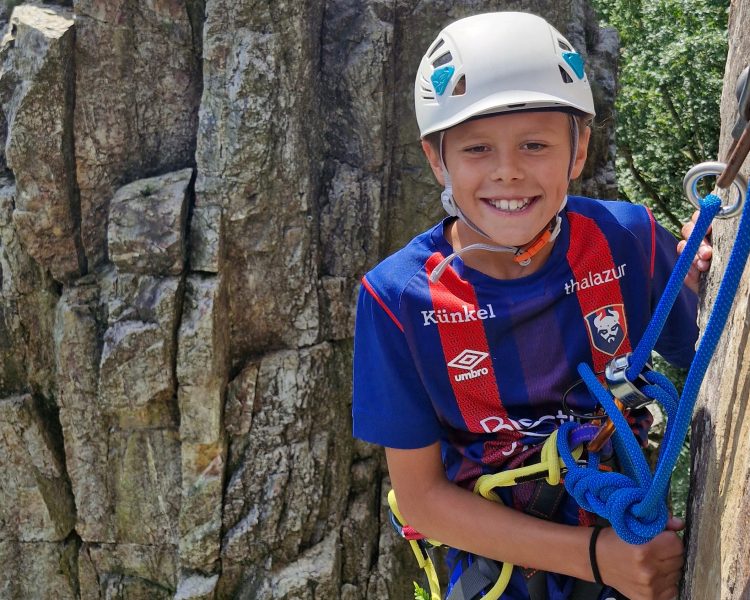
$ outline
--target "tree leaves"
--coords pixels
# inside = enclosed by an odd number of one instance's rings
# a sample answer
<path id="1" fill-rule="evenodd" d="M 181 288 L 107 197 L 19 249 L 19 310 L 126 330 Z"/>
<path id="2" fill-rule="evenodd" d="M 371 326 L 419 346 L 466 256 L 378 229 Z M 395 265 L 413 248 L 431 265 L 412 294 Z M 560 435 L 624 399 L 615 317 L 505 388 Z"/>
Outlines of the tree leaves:
<path id="1" fill-rule="evenodd" d="M 727 49 L 727 22 L 730 0 L 593 0 L 594 4 L 603 20 L 618 31 L 621 41 L 616 137 L 618 185 L 624 197 L 650 205 L 661 222 L 677 233 L 680 222 L 687 219 L 692 209 L 683 196 L 681 182 L 685 172 L 696 163 L 717 158 L 720 124 L 719 107 Z"/>

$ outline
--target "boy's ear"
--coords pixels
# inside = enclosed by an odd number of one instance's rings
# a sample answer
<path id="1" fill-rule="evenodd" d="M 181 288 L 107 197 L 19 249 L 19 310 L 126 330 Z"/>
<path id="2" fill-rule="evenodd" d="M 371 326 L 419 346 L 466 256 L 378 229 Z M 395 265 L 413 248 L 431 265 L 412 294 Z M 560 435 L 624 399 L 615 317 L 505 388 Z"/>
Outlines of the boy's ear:
<path id="1" fill-rule="evenodd" d="M 591 127 L 582 127 L 579 133 L 578 147 L 570 178 L 573 180 L 577 178 L 581 175 L 587 158 L 588 148 L 591 135 Z"/>
<path id="2" fill-rule="evenodd" d="M 445 185 L 444 175 L 438 150 L 437 150 L 433 144 L 423 139 L 421 141 L 422 149 L 426 156 L 435 177 L 442 187 Z"/>

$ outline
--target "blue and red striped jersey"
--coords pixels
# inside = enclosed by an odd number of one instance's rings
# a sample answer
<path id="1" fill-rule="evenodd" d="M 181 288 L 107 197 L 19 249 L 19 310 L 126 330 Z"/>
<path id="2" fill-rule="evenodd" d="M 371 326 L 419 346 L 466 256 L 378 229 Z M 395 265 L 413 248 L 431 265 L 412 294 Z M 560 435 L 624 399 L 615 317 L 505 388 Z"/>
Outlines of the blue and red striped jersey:
<path id="1" fill-rule="evenodd" d="M 562 410 L 562 395 L 578 380 L 577 365 L 585 361 L 599 373 L 612 358 L 632 350 L 640 340 L 677 259 L 675 238 L 658 224 L 644 206 L 570 196 L 562 217 L 562 228 L 549 258 L 539 271 L 518 280 L 497 280 L 467 266 L 457 257 L 436 283 L 429 282 L 430 271 L 453 250 L 443 235 L 448 219 L 415 238 L 363 277 L 356 318 L 354 365 L 353 423 L 355 437 L 392 448 L 419 448 L 440 441 L 448 479 L 470 488 L 479 475 L 498 471 L 513 457 L 539 443 L 570 416 Z M 697 337 L 695 293 L 684 287 L 655 349 L 675 366 L 689 366 Z M 567 399 L 580 412 L 591 412 L 596 407 L 583 386 L 575 387 Z M 640 418 L 643 437 L 651 421 L 645 408 Z"/>

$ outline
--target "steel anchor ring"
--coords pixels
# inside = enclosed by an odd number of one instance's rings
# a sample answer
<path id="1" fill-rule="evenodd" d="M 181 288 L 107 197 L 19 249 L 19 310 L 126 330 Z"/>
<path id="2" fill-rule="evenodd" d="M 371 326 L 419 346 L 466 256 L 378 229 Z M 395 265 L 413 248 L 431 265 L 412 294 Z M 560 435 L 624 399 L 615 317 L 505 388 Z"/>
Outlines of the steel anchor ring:
<path id="1" fill-rule="evenodd" d="M 705 162 L 692 167 L 686 174 L 683 180 L 683 187 L 686 197 L 696 208 L 700 209 L 700 203 L 701 197 L 697 190 L 698 182 L 709 176 L 720 176 L 726 168 L 726 164 L 719 162 Z M 739 172 L 731 184 L 731 188 L 737 192 L 737 196 L 733 204 L 721 208 L 717 214 L 717 218 L 729 218 L 735 216 L 741 211 L 745 198 L 748 186 L 747 181 Z"/>

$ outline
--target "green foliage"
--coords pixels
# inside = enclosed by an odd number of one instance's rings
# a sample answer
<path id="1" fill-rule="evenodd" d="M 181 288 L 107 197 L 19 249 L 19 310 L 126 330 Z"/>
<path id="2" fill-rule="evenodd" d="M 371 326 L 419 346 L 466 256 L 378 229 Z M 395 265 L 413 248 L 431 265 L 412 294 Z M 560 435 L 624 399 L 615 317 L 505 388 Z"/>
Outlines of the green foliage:
<path id="1" fill-rule="evenodd" d="M 17 6 L 23 3 L 25 1 L 23 0 L 3 0 L 4 3 L 9 12 L 11 11 Z"/>
<path id="2" fill-rule="evenodd" d="M 681 222 L 687 220 L 693 209 L 683 196 L 681 181 L 686 171 L 696 163 L 717 158 L 720 124 L 719 108 L 727 50 L 727 23 L 730 0 L 592 0 L 603 21 L 618 31 L 621 41 L 616 131 L 618 183 L 622 197 L 649 205 L 661 223 L 678 233 Z M 685 515 L 690 473 L 689 444 L 685 442 L 672 477 L 671 500 L 674 515 Z M 655 357 L 655 368 L 669 377 L 680 390 L 686 374 L 672 368 L 662 359 Z M 653 430 L 651 459 L 655 461 L 663 432 L 663 424 Z"/>
<path id="3" fill-rule="evenodd" d="M 413 582 L 414 588 L 415 588 L 414 595 L 414 600 L 430 600 L 430 596 L 429 592 L 420 586 L 417 582 Z"/>
<path id="4" fill-rule="evenodd" d="M 729 0 L 592 0 L 603 21 L 618 30 L 621 40 L 616 130 L 618 183 L 622 197 L 649 205 L 661 223 L 677 232 L 681 221 L 685 221 L 693 210 L 683 196 L 681 181 L 686 171 L 697 162 L 717 159 L 720 124 L 719 107 L 727 49 L 727 25 Z"/>
<path id="5" fill-rule="evenodd" d="M 618 31 L 621 41 L 621 57 L 619 67 L 619 91 L 616 103 L 617 178 L 621 196 L 649 205 L 660 222 L 676 233 L 694 209 L 684 198 L 681 182 L 685 172 L 696 163 L 717 158 L 720 124 L 719 108 L 727 50 L 727 25 L 730 0 L 592 0 L 602 20 Z M 687 442 L 681 452 L 672 479 L 671 499 L 674 514 L 684 515 L 689 482 L 689 448 Z M 681 389 L 685 374 L 670 368 L 666 362 L 657 358 L 654 365 Z M 664 426 L 655 428 L 652 444 L 658 448 Z"/>
<path id="6" fill-rule="evenodd" d="M 670 489 L 673 515 L 685 518 L 687 511 L 687 501 L 690 483 L 690 451 L 689 440 L 686 440 L 682 447 L 672 476 Z"/>
<path id="7" fill-rule="evenodd" d="M 674 516 L 684 517 L 686 513 L 687 500 L 690 482 L 690 450 L 689 439 L 684 442 L 672 475 L 670 489 L 670 505 Z M 677 390 L 681 395 L 687 374 L 687 369 L 681 369 L 674 367 L 655 352 L 652 356 L 654 369 L 667 377 L 675 386 Z M 649 461 L 655 466 L 665 429 L 665 423 L 662 419 L 660 424 L 653 427 L 649 435 Z M 658 406 L 650 407 L 651 412 L 661 411 Z"/>

